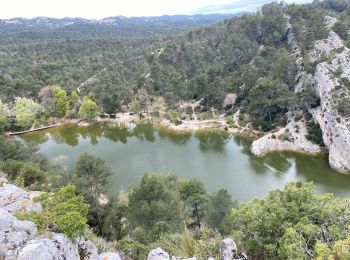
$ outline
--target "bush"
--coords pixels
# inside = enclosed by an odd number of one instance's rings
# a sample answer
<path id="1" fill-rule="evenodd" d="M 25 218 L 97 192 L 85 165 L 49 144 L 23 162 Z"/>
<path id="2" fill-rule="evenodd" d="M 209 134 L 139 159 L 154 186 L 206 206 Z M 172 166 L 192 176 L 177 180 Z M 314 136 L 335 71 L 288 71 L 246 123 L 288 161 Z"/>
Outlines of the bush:
<path id="1" fill-rule="evenodd" d="M 323 141 L 322 131 L 318 123 L 312 121 L 308 123 L 307 127 L 308 133 L 306 136 L 306 138 L 312 142 L 321 146 L 322 147 L 326 146 L 325 145 Z"/>
<path id="2" fill-rule="evenodd" d="M 36 202 L 41 202 L 42 207 L 42 211 L 36 212 L 21 212 L 17 213 L 17 217 L 24 220 L 24 219 L 32 221 L 36 223 L 40 232 L 47 231 L 65 233 L 71 240 L 79 236 L 83 235 L 88 226 L 87 225 L 87 221 L 88 205 L 84 202 L 84 198 L 80 195 L 76 195 L 75 186 L 69 185 L 52 194 L 46 193 L 35 199 Z"/>
<path id="3" fill-rule="evenodd" d="M 226 124 L 231 128 L 234 128 L 235 126 L 235 125 L 234 121 L 232 117 L 228 117 L 226 120 Z"/>
<path id="4" fill-rule="evenodd" d="M 147 258 L 147 256 L 149 249 L 148 247 L 140 243 L 140 242 L 129 239 L 124 239 L 117 242 L 117 248 L 126 254 L 130 259 L 139 260 L 143 260 Z"/>
<path id="5" fill-rule="evenodd" d="M 32 186 L 36 186 L 44 183 L 46 179 L 47 175 L 44 171 L 43 171 L 37 166 L 31 163 L 18 161 L 9 159 L 11 160 L 9 160 L 4 161 L 1 165 L 1 170 L 5 172 L 8 176 L 8 177 L 11 181 L 15 181 L 22 186 L 27 187 Z"/>
<path id="6" fill-rule="evenodd" d="M 336 240 L 345 239 L 349 231 L 350 217 L 349 200 L 335 198 L 332 194 L 316 195 L 313 191 L 313 183 L 292 182 L 286 185 L 284 189 L 278 189 L 271 192 L 264 199 L 256 199 L 250 202 L 241 204 L 238 208 L 232 211 L 233 236 L 235 240 L 245 251 L 249 253 L 251 259 L 309 259 L 310 254 L 314 254 L 316 242 L 326 243 L 329 247 Z"/>

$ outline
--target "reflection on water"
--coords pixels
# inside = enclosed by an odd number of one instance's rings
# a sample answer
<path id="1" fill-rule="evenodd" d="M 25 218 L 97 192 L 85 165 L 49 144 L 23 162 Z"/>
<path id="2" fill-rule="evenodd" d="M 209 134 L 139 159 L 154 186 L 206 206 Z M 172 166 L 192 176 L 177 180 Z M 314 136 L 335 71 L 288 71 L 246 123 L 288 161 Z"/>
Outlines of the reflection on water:
<path id="1" fill-rule="evenodd" d="M 162 128 L 157 129 L 145 124 L 135 125 L 131 124 L 121 125 L 106 123 L 101 123 L 85 127 L 67 126 L 26 134 L 19 137 L 26 142 L 33 142 L 39 145 L 42 152 L 52 159 L 73 168 L 81 153 L 87 152 L 104 158 L 111 167 L 115 173 L 112 183 L 110 192 L 115 193 L 125 191 L 140 180 L 144 173 L 148 172 L 165 173 L 171 172 L 179 176 L 189 178 L 197 178 L 203 181 L 209 191 L 215 191 L 221 188 L 227 188 L 236 200 L 243 201 L 266 195 L 270 189 L 282 187 L 289 181 L 313 181 L 319 193 L 332 192 L 340 196 L 350 196 L 350 176 L 339 175 L 329 168 L 327 160 L 324 156 L 314 157 L 291 153 L 273 153 L 265 157 L 255 157 L 250 154 L 251 141 L 237 136 L 233 137 L 224 132 L 213 132 L 181 133 Z"/>

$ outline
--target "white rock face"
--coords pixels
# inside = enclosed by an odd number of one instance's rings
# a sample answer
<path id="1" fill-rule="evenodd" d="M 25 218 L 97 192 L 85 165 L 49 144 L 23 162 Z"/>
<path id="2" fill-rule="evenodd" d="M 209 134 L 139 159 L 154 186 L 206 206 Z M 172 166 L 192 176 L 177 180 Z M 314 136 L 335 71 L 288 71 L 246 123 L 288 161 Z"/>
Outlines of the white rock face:
<path id="1" fill-rule="evenodd" d="M 251 151 L 255 156 L 261 156 L 274 151 L 290 151 L 301 152 L 315 155 L 320 153 L 321 151 L 320 147 L 306 139 L 307 129 L 304 122 L 300 121 L 295 123 L 294 117 L 288 114 L 289 122 L 286 127 L 282 128 L 274 133 L 270 133 L 253 142 L 252 144 Z"/>
<path id="2" fill-rule="evenodd" d="M 323 134 L 323 140 L 329 150 L 329 163 L 332 168 L 339 172 L 346 173 L 350 173 L 350 119 L 339 114 L 337 107 L 340 96 L 350 103 L 350 97 L 349 88 L 341 84 L 345 80 L 350 80 L 350 50 L 344 44 L 340 37 L 332 31 L 327 39 L 316 42 L 314 50 L 311 57 L 315 61 L 319 61 L 320 57 L 320 52 L 328 60 L 317 64 L 314 79 L 314 86 L 317 94 L 320 98 L 320 107 L 311 111 L 314 118 L 320 124 Z"/>
<path id="3" fill-rule="evenodd" d="M 165 251 L 158 247 L 158 248 L 155 249 L 149 252 L 147 259 L 148 260 L 170 260 L 169 254 L 165 252 Z"/>
<path id="4" fill-rule="evenodd" d="M 236 243 L 234 242 L 232 238 L 228 237 L 229 238 L 226 238 L 222 241 L 220 249 L 221 259 L 222 260 L 230 260 L 234 259 L 235 254 L 236 256 L 237 248 Z"/>
<path id="5" fill-rule="evenodd" d="M 323 140 L 329 151 L 329 163 L 332 168 L 341 173 L 350 173 L 350 119 L 339 114 L 337 107 L 340 97 L 347 101 L 350 107 L 350 91 L 349 86 L 344 86 L 344 81 L 350 81 L 350 51 L 344 44 L 342 40 L 335 32 L 331 30 L 327 38 L 317 41 L 313 49 L 309 54 L 311 62 L 317 64 L 314 75 L 308 74 L 304 71 L 300 70 L 302 67 L 302 57 L 300 57 L 300 51 L 291 29 L 290 18 L 286 16 L 286 33 L 288 38 L 288 42 L 297 61 L 299 73 L 296 78 L 295 93 L 300 92 L 308 85 L 313 85 L 316 93 L 320 98 L 320 106 L 315 109 L 309 109 L 315 120 L 319 123 L 323 134 Z M 295 123 L 291 115 L 288 116 L 290 121 L 286 127 L 273 134 L 267 135 L 253 142 L 251 152 L 256 155 L 263 155 L 272 151 L 279 151 L 288 150 L 316 154 L 320 152 L 320 148 L 306 139 L 305 136 L 307 133 L 305 125 L 301 122 Z M 330 30 L 338 19 L 326 15 L 324 22 L 325 26 Z M 278 138 L 278 136 L 282 136 L 288 128 L 290 137 L 288 140 Z M 272 138 L 274 134 L 276 138 Z"/>

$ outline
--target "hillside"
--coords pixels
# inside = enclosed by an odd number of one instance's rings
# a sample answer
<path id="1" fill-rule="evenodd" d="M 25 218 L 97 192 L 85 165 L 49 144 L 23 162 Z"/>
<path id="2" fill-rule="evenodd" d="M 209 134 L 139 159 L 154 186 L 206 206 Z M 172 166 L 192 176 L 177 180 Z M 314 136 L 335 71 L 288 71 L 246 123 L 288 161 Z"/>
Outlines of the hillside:
<path id="1" fill-rule="evenodd" d="M 349 2 L 333 0 L 301 5 L 274 3 L 263 6 L 257 14 L 237 17 L 176 36 L 146 37 L 141 41 L 133 37 L 127 38 L 111 37 L 109 30 L 94 34 L 94 25 L 79 26 L 73 35 L 53 31 L 52 34 L 42 34 L 38 28 L 32 33 L 23 32 L 30 40 L 24 44 L 20 33 L 11 33 L 2 38 L 0 66 L 1 70 L 0 81 L 2 87 L 1 100 L 9 103 L 16 95 L 36 98 L 43 85 L 59 85 L 69 93 L 76 89 L 80 95 L 87 95 L 94 99 L 104 112 L 111 113 L 133 110 L 158 114 L 152 102 L 161 97 L 165 102 L 165 111 L 175 109 L 181 118 L 190 120 L 193 116 L 186 115 L 184 102 L 200 101 L 197 112 L 201 115 L 194 118 L 209 119 L 215 115 L 222 115 L 231 127 L 248 128 L 270 133 L 253 143 L 252 152 L 259 156 L 275 150 L 290 150 L 316 154 L 325 149 L 329 151 L 330 165 L 338 171 L 347 173 L 350 169 L 348 67 L 347 63 L 348 47 Z M 149 24 L 156 24 L 159 18 L 153 18 Z M 46 40 L 41 41 L 39 35 L 45 35 Z M 36 19 L 31 22 L 40 23 Z"/>

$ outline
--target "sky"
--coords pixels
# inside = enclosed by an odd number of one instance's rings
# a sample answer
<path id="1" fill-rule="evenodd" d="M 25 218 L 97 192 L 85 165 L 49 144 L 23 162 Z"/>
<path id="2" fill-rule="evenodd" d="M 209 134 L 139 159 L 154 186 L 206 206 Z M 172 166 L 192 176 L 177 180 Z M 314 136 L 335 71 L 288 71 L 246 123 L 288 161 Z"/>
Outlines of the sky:
<path id="1" fill-rule="evenodd" d="M 240 11 L 245 3 L 250 2 L 252 8 L 256 8 L 255 2 L 266 2 L 269 0 L 0 0 L 1 4 L 0 15 L 0 19 L 5 19 L 17 17 L 32 18 L 42 16 L 58 18 L 69 17 L 80 17 L 92 19 L 99 19 L 107 17 L 120 15 L 127 16 L 152 16 L 182 14 L 187 14 L 211 12 L 223 12 L 222 10 L 210 11 L 215 7 L 220 6 L 235 5 L 231 11 Z M 307 1 L 305 0 L 293 0 L 296 1 Z"/>

